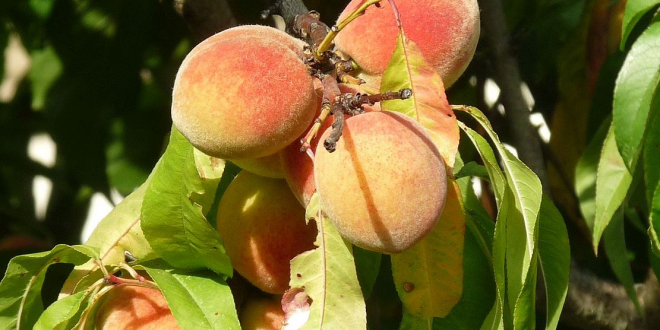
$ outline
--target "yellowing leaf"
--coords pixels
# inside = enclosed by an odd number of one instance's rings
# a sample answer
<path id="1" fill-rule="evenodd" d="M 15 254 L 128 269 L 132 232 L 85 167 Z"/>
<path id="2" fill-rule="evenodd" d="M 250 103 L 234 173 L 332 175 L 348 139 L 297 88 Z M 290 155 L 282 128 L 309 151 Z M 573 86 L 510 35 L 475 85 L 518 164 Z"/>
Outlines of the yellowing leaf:
<path id="1" fill-rule="evenodd" d="M 312 198 L 307 208 L 307 219 L 315 219 L 319 232 L 315 244 L 318 248 L 300 254 L 291 261 L 291 276 L 290 285 L 294 291 L 303 289 L 304 293 L 311 298 L 312 302 L 308 321 L 299 329 L 310 329 L 357 330 L 366 329 L 366 308 L 358 280 L 351 245 L 345 242 L 327 217 L 321 213 L 317 193 Z"/>
<path id="2" fill-rule="evenodd" d="M 434 229 L 421 241 L 403 253 L 392 255 L 392 271 L 397 291 L 405 307 L 411 314 L 427 318 L 434 317 L 445 317 L 461 298 L 463 286 L 463 252 L 465 228 L 465 217 L 459 187 L 453 179 L 449 184 L 447 192 L 447 198 L 443 213 Z"/>
<path id="3" fill-rule="evenodd" d="M 417 45 L 412 41 L 406 38 L 402 30 L 400 31 L 395 50 L 388 66 L 383 75 L 381 87 L 381 92 L 396 91 L 406 88 L 412 89 L 412 98 L 405 100 L 391 100 L 382 103 L 383 109 L 400 112 L 413 118 L 425 127 L 449 168 L 453 168 L 459 141 L 459 132 L 456 118 L 446 98 L 444 85 L 440 76 L 424 59 Z"/>

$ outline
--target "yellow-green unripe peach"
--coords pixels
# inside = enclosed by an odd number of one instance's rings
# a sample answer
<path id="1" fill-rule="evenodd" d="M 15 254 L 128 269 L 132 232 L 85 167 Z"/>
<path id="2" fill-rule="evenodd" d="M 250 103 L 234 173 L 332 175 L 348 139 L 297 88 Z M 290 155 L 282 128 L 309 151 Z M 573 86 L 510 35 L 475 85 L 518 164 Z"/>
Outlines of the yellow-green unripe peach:
<path id="1" fill-rule="evenodd" d="M 174 124 L 195 147 L 209 155 L 225 159 L 258 158 L 274 154 L 289 144 L 302 133 L 313 119 L 317 103 L 313 80 L 301 58 L 301 54 L 304 43 L 276 29 L 263 26 L 240 26 L 219 33 L 201 42 L 186 56 L 176 76 L 173 91 L 172 117 Z"/>
<path id="2" fill-rule="evenodd" d="M 406 250 L 420 240 L 433 228 L 443 210 L 446 194 L 446 169 L 442 159 L 428 134 L 420 124 L 406 116 L 399 113 L 386 111 L 368 113 L 348 118 L 334 153 L 329 153 L 323 148 L 317 149 L 314 167 L 314 174 L 321 207 L 343 237 L 352 243 L 363 248 L 383 253 L 397 253 Z M 331 130 L 325 130 L 321 140 L 328 136 Z"/>
<path id="3" fill-rule="evenodd" d="M 305 219 L 305 211 L 291 192 L 285 180 L 272 179 L 259 176 L 246 171 L 241 171 L 227 188 L 220 201 L 217 219 L 217 228 L 222 238 L 228 255 L 235 270 L 258 288 L 267 293 L 281 294 L 287 289 L 290 277 L 290 260 L 302 252 L 312 249 L 317 232 L 313 224 L 307 225 Z"/>
<path id="4" fill-rule="evenodd" d="M 180 328 L 169 308 L 162 293 L 158 289 L 134 286 L 130 286 L 120 285 L 110 290 L 99 309 L 95 319 L 95 329 L 104 330 L 179 330 Z"/>
<path id="5" fill-rule="evenodd" d="M 240 322 L 242 330 L 281 330 L 285 315 L 280 301 L 281 297 L 277 296 L 278 297 L 268 297 L 252 299 L 246 302 L 242 308 L 240 315 Z"/>
<path id="6" fill-rule="evenodd" d="M 274 154 L 257 158 L 235 159 L 229 160 L 242 169 L 264 177 L 275 178 L 281 179 L 285 177 L 282 166 L 282 161 L 281 163 L 279 152 Z"/>
<path id="7" fill-rule="evenodd" d="M 402 26 L 407 38 L 416 43 L 425 58 L 440 74 L 446 87 L 451 86 L 465 70 L 472 58 L 479 38 L 480 30 L 479 8 L 476 0 L 397 0 L 396 4 L 399 12 Z M 365 73 L 378 80 L 386 68 L 394 51 L 397 37 L 399 33 L 394 14 L 388 1 L 380 1 L 381 9 L 374 6 L 369 7 L 364 14 L 350 23 L 337 35 L 335 42 L 337 49 L 355 60 Z M 344 19 L 362 4 L 364 0 L 354 0 L 349 3 L 337 21 Z"/>

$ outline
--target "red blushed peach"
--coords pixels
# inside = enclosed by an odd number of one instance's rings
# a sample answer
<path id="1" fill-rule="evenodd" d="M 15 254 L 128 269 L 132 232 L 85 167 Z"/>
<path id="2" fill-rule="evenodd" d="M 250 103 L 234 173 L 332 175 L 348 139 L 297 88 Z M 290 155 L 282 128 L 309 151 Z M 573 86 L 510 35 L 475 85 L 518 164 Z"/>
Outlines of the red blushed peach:
<path id="1" fill-rule="evenodd" d="M 311 124 L 304 134 L 295 141 L 280 152 L 283 174 L 293 193 L 302 205 L 305 207 L 309 204 L 310 199 L 316 190 L 313 171 L 314 166 L 312 160 L 307 154 L 300 151 L 301 145 L 300 140 L 304 138 L 307 132 L 312 126 Z M 315 152 L 318 145 L 321 134 L 333 124 L 334 120 L 330 115 L 322 124 L 317 135 L 311 142 L 311 150 Z M 339 88 L 342 93 L 353 93 L 351 94 L 366 93 L 359 86 L 344 84 L 339 84 Z M 368 112 L 373 111 L 381 111 L 380 103 L 364 106 L 364 110 Z M 345 119 L 350 118 L 350 115 L 344 115 Z"/>
<path id="2" fill-rule="evenodd" d="M 395 112 L 383 111 L 363 114 L 347 119 L 335 152 L 329 153 L 323 148 L 317 149 L 314 167 L 314 175 L 321 207 L 343 237 L 352 243 L 363 248 L 383 253 L 397 253 L 406 250 L 424 237 L 435 225 L 443 209 L 446 196 L 446 171 L 444 163 L 429 135 L 420 124 L 406 116 Z M 331 131 L 326 129 L 321 139 L 325 139 Z"/>
<path id="3" fill-rule="evenodd" d="M 304 43 L 276 29 L 263 26 L 240 26 L 219 33 L 201 42 L 186 56 L 176 76 L 173 91 L 172 117 L 174 124 L 189 141 L 200 150 L 212 156 L 228 159 L 258 158 L 274 154 L 289 144 L 300 135 L 313 119 L 317 103 L 313 80 L 299 55 Z"/>
<path id="4" fill-rule="evenodd" d="M 220 201 L 217 219 L 217 228 L 224 242 L 227 254 L 237 272 L 258 288 L 265 292 L 277 294 L 283 293 L 288 287 L 290 275 L 290 260 L 302 252 L 312 249 L 317 232 L 316 228 L 313 224 L 307 225 L 305 219 L 305 211 L 293 195 L 284 180 L 266 178 L 242 170 L 228 187 Z"/>
<path id="5" fill-rule="evenodd" d="M 476 0 L 397 0 L 396 4 L 400 15 L 402 26 L 407 37 L 418 45 L 426 60 L 438 70 L 447 88 L 452 85 L 465 70 L 472 58 L 479 38 L 480 30 L 479 8 Z M 369 7 L 364 14 L 350 23 L 337 35 L 335 42 L 337 49 L 349 57 L 353 58 L 368 76 L 364 79 L 373 84 L 378 83 L 392 56 L 399 30 L 389 1 L 380 1 L 381 9 L 374 6 Z M 352 0 L 337 20 L 341 21 L 362 4 L 365 0 Z"/>
<path id="6" fill-rule="evenodd" d="M 157 289 L 133 286 L 118 286 L 109 291 L 106 297 L 99 309 L 95 319 L 96 329 L 103 330 L 179 330 L 180 328 L 169 308 L 162 293 Z"/>

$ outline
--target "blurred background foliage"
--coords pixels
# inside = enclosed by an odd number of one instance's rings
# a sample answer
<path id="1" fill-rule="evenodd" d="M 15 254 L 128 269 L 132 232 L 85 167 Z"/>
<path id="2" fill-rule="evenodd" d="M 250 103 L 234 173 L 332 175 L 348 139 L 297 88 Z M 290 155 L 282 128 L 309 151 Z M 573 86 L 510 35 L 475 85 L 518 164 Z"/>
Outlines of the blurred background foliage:
<path id="1" fill-rule="evenodd" d="M 195 42 L 184 20 L 175 10 L 173 0 L 58 0 L 2 0 L 0 4 L 0 61 L 0 131 L 0 273 L 13 255 L 44 250 L 57 243 L 78 244 L 95 194 L 115 203 L 145 180 L 162 152 L 170 126 L 170 100 L 173 81 L 180 62 Z M 548 180 L 555 202 L 567 220 L 574 258 L 602 277 L 614 278 L 607 261 L 593 256 L 589 239 L 579 212 L 573 186 L 575 167 L 587 144 L 610 113 L 613 84 L 625 54 L 619 51 L 620 27 L 625 1 L 606 0 L 504 0 L 514 53 L 519 62 L 528 103 L 536 119 L 533 123 L 542 131 L 552 134 L 552 140 L 544 143 L 544 154 L 548 164 Z M 474 60 L 466 73 L 448 92 L 450 103 L 474 105 L 484 110 L 505 143 L 515 144 L 508 133 L 505 109 L 501 106 L 486 48 L 481 41 Z M 648 238 L 638 231 L 625 231 L 630 237 L 629 253 L 637 279 L 642 279 L 648 268 Z M 233 15 L 240 24 L 270 23 L 259 18 L 259 13 L 271 4 L 266 0 L 229 1 Z M 332 24 L 348 0 L 307 0 L 307 8 L 319 10 L 325 23 Z M 28 152 L 31 144 L 50 139 L 55 145 L 55 157 L 45 160 Z M 44 211 L 35 197 L 38 182 L 52 182 Z M 464 160 L 474 153 L 468 142 L 461 145 Z M 375 320 L 381 329 L 388 329 L 388 322 Z M 379 296 L 388 296 L 387 290 L 376 290 Z M 386 279 L 378 279 L 384 288 L 390 284 Z M 484 193 L 485 206 L 490 202 Z"/>

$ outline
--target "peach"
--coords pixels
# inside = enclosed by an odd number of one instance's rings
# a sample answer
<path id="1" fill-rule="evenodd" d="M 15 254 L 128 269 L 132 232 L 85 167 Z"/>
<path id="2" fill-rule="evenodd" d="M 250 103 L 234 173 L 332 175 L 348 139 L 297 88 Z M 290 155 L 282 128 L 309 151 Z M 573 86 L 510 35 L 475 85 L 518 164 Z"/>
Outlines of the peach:
<path id="1" fill-rule="evenodd" d="M 329 153 L 323 148 L 317 149 L 314 167 L 314 175 L 321 207 L 343 237 L 355 245 L 373 251 L 392 254 L 404 251 L 423 238 L 435 225 L 443 209 L 446 195 L 446 171 L 444 162 L 428 134 L 420 124 L 406 116 L 395 112 L 384 111 L 367 113 L 349 118 L 346 122 L 335 152 Z M 331 131 L 326 129 L 321 139 L 325 139 Z"/>
<path id="2" fill-rule="evenodd" d="M 281 179 L 285 177 L 279 153 L 274 154 L 258 158 L 236 159 L 229 160 L 242 169 L 264 177 Z"/>
<path id="3" fill-rule="evenodd" d="M 296 197 L 305 208 L 308 204 L 316 189 L 313 172 L 313 163 L 311 158 L 305 153 L 300 152 L 301 145 L 300 140 L 305 137 L 306 132 L 295 141 L 280 152 L 283 175 L 292 191 Z M 334 121 L 333 117 L 329 116 L 322 124 L 316 137 L 311 142 L 311 150 L 315 152 L 321 135 L 325 130 L 331 126 Z M 359 86 L 344 84 L 339 84 L 339 88 L 342 93 L 353 93 L 351 94 L 365 93 Z M 381 111 L 380 102 L 373 105 L 364 105 L 364 110 L 368 112 L 373 111 Z M 344 117 L 348 118 L 351 116 L 345 113 Z M 311 124 L 305 132 L 309 131 L 312 126 Z"/>
<path id="4" fill-rule="evenodd" d="M 465 70 L 472 58 L 479 38 L 480 30 L 479 8 L 476 0 L 396 0 L 403 28 L 407 37 L 418 45 L 425 58 L 440 74 L 446 87 L 451 86 Z M 374 80 L 379 81 L 389 62 L 395 48 L 398 30 L 394 14 L 388 1 L 380 1 L 381 9 L 374 6 L 369 7 L 364 14 L 348 24 L 336 37 L 335 42 L 337 49 L 347 56 L 355 60 L 363 71 Z M 340 21 L 349 15 L 362 4 L 365 0 L 351 0 L 338 19 Z M 365 80 L 370 81 L 368 76 Z"/>
<path id="5" fill-rule="evenodd" d="M 284 312 L 282 308 L 281 301 L 276 297 L 264 297 L 250 300 L 246 302 L 241 311 L 240 320 L 241 326 L 243 330 L 280 330 L 284 321 Z"/>
<path id="6" fill-rule="evenodd" d="M 258 158 L 274 154 L 289 144 L 302 133 L 313 119 L 318 99 L 314 91 L 314 84 L 307 67 L 300 58 L 304 43 L 276 29 L 263 26 L 239 26 L 219 33 L 201 42 L 186 56 L 176 76 L 173 91 L 172 117 L 174 124 L 189 141 L 200 150 L 212 156 L 227 159 Z"/>
<path id="7" fill-rule="evenodd" d="M 179 330 L 180 328 L 169 308 L 161 291 L 157 289 L 143 287 L 125 286 L 118 286 L 109 291 L 98 311 L 95 318 L 96 329 L 103 330 Z"/>
<path id="8" fill-rule="evenodd" d="M 290 272 L 290 260 L 299 254 L 313 248 L 317 232 L 316 228 L 313 224 L 307 225 L 305 219 L 305 211 L 293 195 L 284 180 L 266 178 L 242 170 L 230 184 L 220 200 L 217 218 L 217 228 L 222 238 L 228 255 L 235 270 L 258 288 L 267 293 L 282 294 L 288 287 Z"/>

